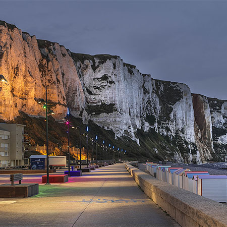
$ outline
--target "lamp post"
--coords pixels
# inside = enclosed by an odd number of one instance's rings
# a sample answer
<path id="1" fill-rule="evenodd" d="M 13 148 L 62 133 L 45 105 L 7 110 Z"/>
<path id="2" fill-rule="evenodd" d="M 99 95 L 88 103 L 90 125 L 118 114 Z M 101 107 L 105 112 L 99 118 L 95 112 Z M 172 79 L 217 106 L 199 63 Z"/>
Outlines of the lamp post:
<path id="1" fill-rule="evenodd" d="M 79 135 L 80 147 L 79 146 L 80 152 L 80 171 L 81 169 L 81 130 L 79 126 L 75 127 L 78 129 L 79 129 Z"/>
<path id="2" fill-rule="evenodd" d="M 91 162 L 92 165 L 93 159 L 94 147 L 93 148 L 94 143 L 93 142 L 94 142 L 92 137 L 91 141 L 92 140 L 92 149 Z"/>
<path id="3" fill-rule="evenodd" d="M 46 103 L 45 107 L 46 111 L 46 148 L 47 164 L 47 180 L 46 185 L 47 185 L 51 184 L 49 182 L 49 158 L 48 143 L 48 98 L 47 100 L 48 95 L 47 90 L 47 85 L 46 87 Z"/>
<path id="4" fill-rule="evenodd" d="M 81 154 L 82 156 L 81 149 L 81 128 L 78 126 L 74 127 L 74 126 L 71 127 L 74 129 L 78 129 L 79 131 L 79 142 L 80 156 L 80 171 L 81 169 Z M 78 163 L 78 149 L 77 151 L 77 165 Z M 69 128 L 70 125 L 70 121 L 68 126 Z M 68 140 L 69 142 L 69 138 L 68 136 Z M 69 133 L 68 134 L 69 136 Z"/>
<path id="5" fill-rule="evenodd" d="M 98 141 L 98 136 L 95 137 L 96 141 L 96 165 L 98 165 L 97 160 L 97 141 L 98 143 L 97 139 Z"/>
<path id="6" fill-rule="evenodd" d="M 54 112 L 50 109 L 50 105 L 48 103 L 48 92 L 47 87 L 49 87 L 45 84 L 46 100 L 42 99 L 37 99 L 37 100 L 39 104 L 43 104 L 44 102 L 43 108 L 45 109 L 46 117 L 46 148 L 47 170 L 47 180 L 46 185 L 47 185 L 51 184 L 49 182 L 49 151 L 48 144 L 49 146 L 48 137 L 48 114 L 54 114 Z"/>
<path id="7" fill-rule="evenodd" d="M 103 165 L 105 161 L 104 158 L 104 147 L 105 141 L 103 139 Z"/>
<path id="8" fill-rule="evenodd" d="M 87 133 L 87 169 L 88 167 L 88 133 L 89 129 L 87 125 L 86 129 Z"/>
<path id="9" fill-rule="evenodd" d="M 68 119 L 66 122 L 67 128 L 68 142 L 68 147 L 67 145 L 68 149 L 68 175 L 70 178 L 70 157 L 69 142 L 69 131 L 70 123 Z M 67 118 L 69 118 L 69 116 L 67 113 Z"/>
<path id="10" fill-rule="evenodd" d="M 111 144 L 109 144 L 109 150 L 108 155 L 108 159 L 111 158 Z"/>
<path id="11" fill-rule="evenodd" d="M 115 154 L 114 145 L 113 147 L 113 157 L 115 163 Z"/>

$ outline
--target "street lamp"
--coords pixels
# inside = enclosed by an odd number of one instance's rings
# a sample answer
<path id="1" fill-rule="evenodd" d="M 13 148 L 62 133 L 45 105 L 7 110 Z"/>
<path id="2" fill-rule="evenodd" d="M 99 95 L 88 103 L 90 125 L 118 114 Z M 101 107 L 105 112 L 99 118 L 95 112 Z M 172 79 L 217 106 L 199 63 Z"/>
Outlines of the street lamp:
<path id="1" fill-rule="evenodd" d="M 91 163 L 92 165 L 93 158 L 94 153 L 93 155 L 94 152 L 94 146 L 93 148 L 94 142 L 93 144 L 94 141 L 92 137 L 91 141 L 92 139 L 92 150 Z"/>
<path id="2" fill-rule="evenodd" d="M 104 147 L 105 141 L 103 139 L 103 162 L 105 162 L 104 159 Z"/>
<path id="3" fill-rule="evenodd" d="M 97 134 L 95 138 L 96 140 L 96 165 L 98 165 L 97 160 L 97 142 L 98 138 Z"/>
<path id="4" fill-rule="evenodd" d="M 40 104 L 44 104 L 43 107 L 45 109 L 46 115 L 46 149 L 47 165 L 47 180 L 46 184 L 49 185 L 49 154 L 48 143 L 49 145 L 48 138 L 48 114 L 54 114 L 54 113 L 50 108 L 51 104 L 48 104 L 48 96 L 47 85 L 45 85 L 46 95 L 46 100 L 42 99 L 34 99 Z"/>
<path id="5" fill-rule="evenodd" d="M 47 185 L 51 184 L 49 182 L 49 158 L 48 143 L 48 98 L 47 100 L 48 95 L 47 90 L 47 85 L 46 88 L 46 106 L 44 105 L 45 110 L 46 108 L 46 147 L 47 163 L 47 180 L 46 185 Z"/>
<path id="6" fill-rule="evenodd" d="M 111 156 L 111 144 L 109 144 L 109 152 L 108 152 L 107 153 L 108 161 Z M 108 148 L 107 150 L 108 151 Z"/>
<path id="7" fill-rule="evenodd" d="M 68 143 L 68 175 L 70 178 L 70 158 L 69 143 L 69 131 L 70 123 L 68 119 L 67 119 L 66 123 L 67 127 Z M 69 116 L 67 113 L 67 118 L 69 118 Z"/>
<path id="8" fill-rule="evenodd" d="M 113 157 L 115 163 L 115 154 L 114 145 L 113 147 Z"/>
<path id="9" fill-rule="evenodd" d="M 81 129 L 78 125 L 76 128 L 77 129 L 79 129 L 79 133 L 80 147 L 80 171 L 81 169 Z"/>
<path id="10" fill-rule="evenodd" d="M 87 169 L 88 167 L 88 133 L 89 129 L 87 125 L 86 129 L 87 135 Z"/>

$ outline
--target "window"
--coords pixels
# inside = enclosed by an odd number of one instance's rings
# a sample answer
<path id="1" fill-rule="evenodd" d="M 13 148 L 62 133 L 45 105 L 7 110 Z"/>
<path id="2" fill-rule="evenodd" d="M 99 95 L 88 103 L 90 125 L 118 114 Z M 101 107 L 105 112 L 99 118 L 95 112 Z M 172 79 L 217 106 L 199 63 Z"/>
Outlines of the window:
<path id="1" fill-rule="evenodd" d="M 10 139 L 9 138 L 9 136 L 7 135 L 0 135 L 0 138 L 4 140 Z"/>
<path id="2" fill-rule="evenodd" d="M 6 149 L 7 150 L 8 150 L 9 144 L 7 144 L 1 143 L 1 147 Z"/>
<path id="3" fill-rule="evenodd" d="M 5 152 L 5 156 L 8 156 L 8 152 Z"/>

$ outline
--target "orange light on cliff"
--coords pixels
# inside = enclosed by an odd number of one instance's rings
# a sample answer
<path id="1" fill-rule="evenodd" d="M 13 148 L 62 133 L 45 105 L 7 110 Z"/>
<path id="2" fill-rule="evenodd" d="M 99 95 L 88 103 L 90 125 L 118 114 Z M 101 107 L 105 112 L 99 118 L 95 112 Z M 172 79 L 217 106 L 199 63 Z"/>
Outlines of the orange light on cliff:
<path id="1" fill-rule="evenodd" d="M 0 74 L 0 81 L 3 82 L 8 83 L 8 82 L 3 75 Z"/>

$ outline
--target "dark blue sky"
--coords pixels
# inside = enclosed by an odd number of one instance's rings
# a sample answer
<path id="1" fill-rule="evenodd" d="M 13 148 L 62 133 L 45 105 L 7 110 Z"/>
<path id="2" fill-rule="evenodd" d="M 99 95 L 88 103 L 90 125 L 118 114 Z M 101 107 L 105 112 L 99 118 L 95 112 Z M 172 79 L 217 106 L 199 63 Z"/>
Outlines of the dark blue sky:
<path id="1" fill-rule="evenodd" d="M 112 1 L 108 0 L 98 1 L 72 1 L 63 0 L 61 1 L 54 0 L 50 1 L 36 1 L 32 0 L 26 1 L 4 1 L 0 0 L 0 20 L 4 20 L 9 23 L 15 24 L 19 28 L 33 35 L 40 39 L 45 39 L 58 42 L 73 52 L 79 53 L 96 54 L 106 54 L 119 55 L 125 62 L 136 65 L 139 70 L 143 73 L 151 74 L 153 78 L 180 82 L 185 83 L 190 87 L 192 92 L 227 100 L 227 93 L 226 89 L 227 81 L 227 1 L 173 1 L 169 0 L 163 1 L 132 1 L 128 0 L 122 1 Z"/>

